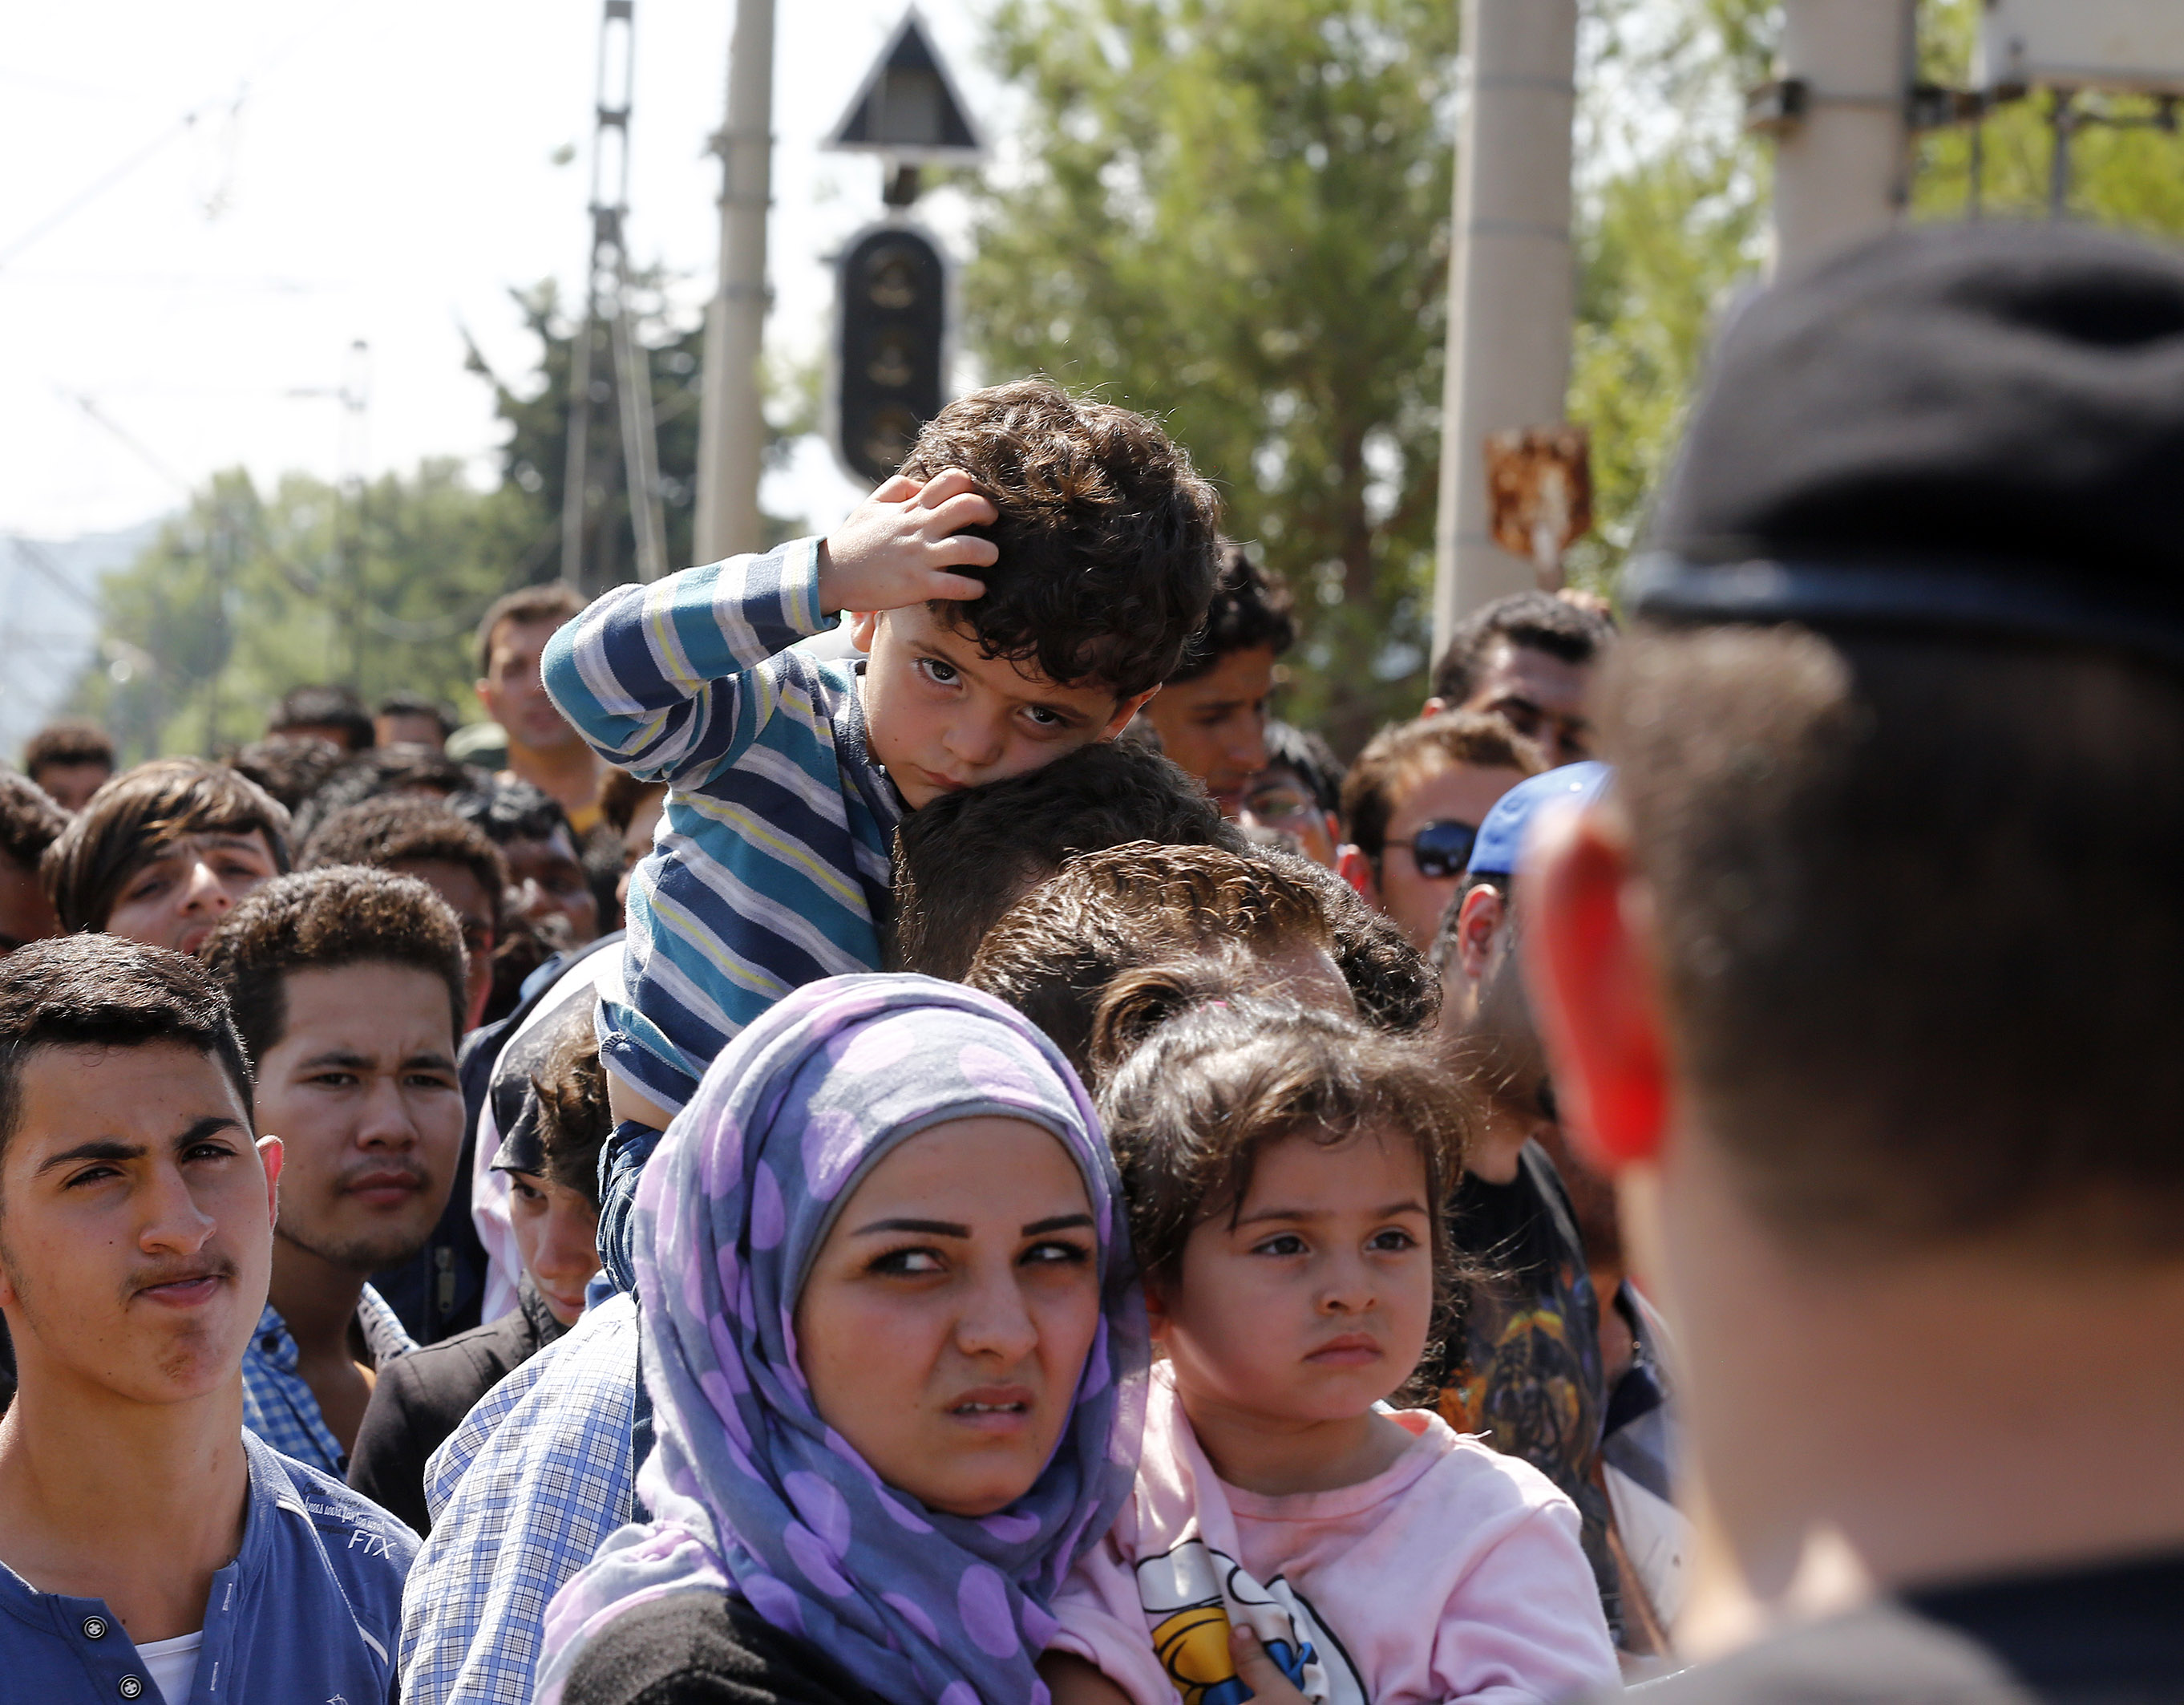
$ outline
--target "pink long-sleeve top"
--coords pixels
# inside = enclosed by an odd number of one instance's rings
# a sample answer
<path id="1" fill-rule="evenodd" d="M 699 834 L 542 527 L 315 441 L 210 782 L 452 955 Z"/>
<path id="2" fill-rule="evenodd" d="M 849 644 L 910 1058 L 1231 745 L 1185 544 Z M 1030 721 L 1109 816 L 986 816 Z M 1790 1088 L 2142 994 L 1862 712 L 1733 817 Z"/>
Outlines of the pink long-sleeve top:
<path id="1" fill-rule="evenodd" d="M 1435 1705 L 1456 1700 L 1526 1705 L 1618 1685 L 1618 1666 L 1572 1504 L 1541 1473 L 1457 1432 L 1429 1411 L 1395 1414 L 1415 1439 L 1390 1467 L 1369 1480 L 1336 1490 L 1280 1496 L 1257 1495 L 1221 1482 L 1200 1448 L 1163 1363 L 1155 1372 L 1134 1495 L 1106 1537 L 1080 1561 L 1054 1607 L 1061 1630 L 1050 1646 L 1089 1660 L 1140 1704 L 1238 1705 L 1247 1695 L 1228 1656 L 1230 1624 L 1245 1619 L 1307 1697 L 1325 1705 Z"/>

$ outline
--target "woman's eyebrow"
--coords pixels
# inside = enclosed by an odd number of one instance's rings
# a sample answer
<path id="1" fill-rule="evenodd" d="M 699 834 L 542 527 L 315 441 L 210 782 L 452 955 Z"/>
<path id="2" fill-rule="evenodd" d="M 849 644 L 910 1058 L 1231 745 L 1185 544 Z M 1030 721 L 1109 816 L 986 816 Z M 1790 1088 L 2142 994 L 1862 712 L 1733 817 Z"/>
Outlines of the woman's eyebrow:
<path id="1" fill-rule="evenodd" d="M 1020 1235 L 1026 1238 L 1041 1236 L 1064 1230 L 1092 1227 L 1093 1221 L 1089 1213 L 1078 1213 L 1047 1218 L 1028 1224 L 1022 1228 Z"/>
<path id="2" fill-rule="evenodd" d="M 853 1234 L 860 1236 L 875 1234 L 906 1233 L 967 1239 L 971 1236 L 970 1227 L 962 1223 L 911 1218 L 889 1218 L 872 1221 L 857 1228 Z"/>

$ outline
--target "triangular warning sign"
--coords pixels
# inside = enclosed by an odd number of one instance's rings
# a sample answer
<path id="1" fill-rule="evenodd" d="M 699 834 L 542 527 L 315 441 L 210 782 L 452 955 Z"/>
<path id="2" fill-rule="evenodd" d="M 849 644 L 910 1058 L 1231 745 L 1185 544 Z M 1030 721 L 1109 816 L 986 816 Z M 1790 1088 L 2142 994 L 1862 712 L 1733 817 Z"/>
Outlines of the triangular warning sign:
<path id="1" fill-rule="evenodd" d="M 883 154 L 904 162 L 974 159 L 983 155 L 985 148 L 945 67 L 914 6 L 907 12 L 838 125 L 822 146 L 831 149 Z"/>

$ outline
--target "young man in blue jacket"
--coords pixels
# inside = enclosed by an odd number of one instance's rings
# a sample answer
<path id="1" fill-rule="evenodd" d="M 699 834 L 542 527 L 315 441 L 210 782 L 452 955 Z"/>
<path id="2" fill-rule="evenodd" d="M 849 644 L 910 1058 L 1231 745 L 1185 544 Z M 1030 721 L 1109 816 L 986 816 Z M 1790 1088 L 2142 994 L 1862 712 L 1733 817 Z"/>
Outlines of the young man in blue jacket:
<path id="1" fill-rule="evenodd" d="M 108 935 L 80 935 L 36 943 L 0 962 L 0 1306 L 15 1344 L 20 1385 L 0 1428 L 0 1669 L 8 1697 L 53 1702 L 391 1700 L 401 1587 L 418 1542 L 410 1529 L 332 1478 L 278 1454 L 242 1428 L 242 1356 L 266 1300 L 281 1143 L 254 1135 L 251 1074 L 222 994 L 192 959 Z"/>

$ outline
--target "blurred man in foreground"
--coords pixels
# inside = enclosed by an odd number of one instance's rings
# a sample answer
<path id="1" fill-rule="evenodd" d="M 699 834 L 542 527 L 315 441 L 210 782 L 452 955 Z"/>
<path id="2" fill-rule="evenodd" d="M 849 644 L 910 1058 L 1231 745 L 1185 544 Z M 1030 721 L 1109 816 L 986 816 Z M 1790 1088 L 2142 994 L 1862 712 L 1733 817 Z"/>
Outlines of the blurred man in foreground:
<path id="1" fill-rule="evenodd" d="M 2184 1361 L 2184 263 L 2072 227 L 1972 226 L 1890 238 L 1756 302 L 1725 339 L 1627 599 L 1642 625 L 1619 645 L 1598 698 L 1616 784 L 1602 805 L 1541 823 L 1527 854 L 1528 946 L 1566 1111 L 1618 1171 L 1635 1265 L 1676 1327 L 1685 1412 L 1720 1567 L 1761 1618 L 1758 1644 L 1654 1688 L 1658 1701 L 2175 1700 L 2184 1666 L 2184 1487 L 2176 1443 L 2177 1373 Z M 1700 1646 L 1755 1631 L 1715 1617 L 1686 1628 Z"/>

